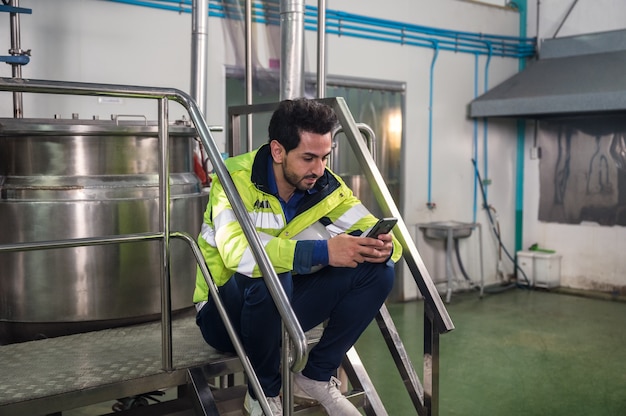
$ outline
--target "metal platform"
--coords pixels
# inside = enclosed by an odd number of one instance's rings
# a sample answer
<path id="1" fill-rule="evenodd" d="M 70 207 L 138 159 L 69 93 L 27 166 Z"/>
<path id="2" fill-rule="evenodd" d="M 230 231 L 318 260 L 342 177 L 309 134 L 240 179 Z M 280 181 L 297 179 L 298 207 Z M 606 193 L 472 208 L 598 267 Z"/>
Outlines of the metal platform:
<path id="1" fill-rule="evenodd" d="M 174 371 L 164 371 L 162 367 L 161 348 L 161 322 L 156 322 L 15 344 L 0 346 L 0 360 L 2 367 L 0 374 L 0 412 L 3 416 L 18 415 L 43 415 L 119 398 L 187 384 L 187 369 L 222 362 L 240 361 L 236 356 L 219 353 L 205 343 L 196 324 L 194 315 L 186 313 L 173 319 L 172 326 Z"/>

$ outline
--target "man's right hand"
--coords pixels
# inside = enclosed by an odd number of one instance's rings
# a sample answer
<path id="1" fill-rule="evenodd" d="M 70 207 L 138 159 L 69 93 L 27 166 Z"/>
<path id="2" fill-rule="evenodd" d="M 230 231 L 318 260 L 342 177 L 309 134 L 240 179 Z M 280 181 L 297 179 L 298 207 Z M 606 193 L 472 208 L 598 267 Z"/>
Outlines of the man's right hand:
<path id="1" fill-rule="evenodd" d="M 365 261 L 374 262 L 381 262 L 386 260 L 390 252 L 387 247 L 391 242 L 386 242 L 380 239 L 356 237 L 348 234 L 340 234 L 328 240 L 329 265 L 335 267 L 349 267 L 354 268 Z"/>

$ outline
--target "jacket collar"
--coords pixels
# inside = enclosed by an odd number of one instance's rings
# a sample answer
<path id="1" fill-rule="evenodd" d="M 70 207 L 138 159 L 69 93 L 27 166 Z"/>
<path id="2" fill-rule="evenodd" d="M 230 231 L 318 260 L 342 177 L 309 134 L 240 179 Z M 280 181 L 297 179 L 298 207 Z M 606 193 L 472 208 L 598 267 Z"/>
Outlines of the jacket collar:
<path id="1" fill-rule="evenodd" d="M 271 193 L 268 178 L 268 164 L 271 159 L 270 156 L 270 148 L 269 144 L 263 144 L 258 150 L 254 158 L 251 173 L 251 182 L 260 190 L 267 193 Z M 323 175 L 318 180 L 315 185 L 315 189 L 319 192 L 323 192 L 323 196 L 337 187 L 340 184 L 326 168 Z"/>

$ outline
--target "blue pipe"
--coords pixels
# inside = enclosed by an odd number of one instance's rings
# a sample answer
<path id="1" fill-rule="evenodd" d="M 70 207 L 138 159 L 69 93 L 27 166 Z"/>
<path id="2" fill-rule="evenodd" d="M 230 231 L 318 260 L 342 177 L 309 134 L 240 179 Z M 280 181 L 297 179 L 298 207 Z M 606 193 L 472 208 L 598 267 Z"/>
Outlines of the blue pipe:
<path id="1" fill-rule="evenodd" d="M 478 173 L 476 169 L 473 169 L 474 177 L 473 202 L 473 207 L 472 222 L 476 224 L 477 218 L 477 201 L 478 179 Z M 478 160 L 478 119 L 474 117 L 473 122 L 473 155 L 472 159 L 477 162 Z M 475 54 L 474 67 L 474 98 L 478 98 L 478 70 L 479 54 Z"/>
<path id="2" fill-rule="evenodd" d="M 418 44 L 421 46 L 428 46 L 432 45 L 433 38 L 422 36 L 412 35 L 406 32 L 400 32 L 398 33 L 386 30 L 377 30 L 358 26 L 341 24 L 330 22 L 326 26 L 337 29 L 332 31 L 338 35 L 367 36 L 379 35 L 376 39 L 392 42 L 411 45 L 412 44 Z M 443 39 L 436 39 L 441 50 L 444 44 L 447 50 L 458 52 L 458 51 L 469 50 L 472 52 L 480 52 L 485 53 L 485 45 L 488 54 L 494 55 L 495 54 L 504 56 L 511 55 L 517 56 L 519 50 L 511 45 L 507 45 L 486 41 L 480 41 L 473 39 L 463 39 L 459 37 L 453 40 Z M 311 19 L 309 23 L 314 24 L 316 20 Z M 360 34 L 365 31 L 366 35 Z M 411 42 L 412 40 L 417 42 Z"/>
<path id="3" fill-rule="evenodd" d="M 483 177 L 487 182 L 482 184 L 484 191 L 485 199 L 485 203 L 489 202 L 488 201 L 488 186 L 491 180 L 488 175 L 488 118 L 484 117 L 483 120 L 483 162 L 484 166 Z M 491 59 L 491 54 L 489 54 L 485 65 L 484 80 L 484 92 L 488 92 L 488 81 L 489 67 Z M 487 207 L 484 208 L 488 209 Z"/>
<path id="4" fill-rule="evenodd" d="M 145 7 L 149 7 L 157 9 L 173 11 L 189 13 L 191 12 L 191 2 L 182 1 L 170 2 L 179 6 L 170 6 L 163 4 L 159 4 L 160 2 L 151 1 L 149 0 L 145 1 L 137 0 L 108 0 L 108 1 L 117 3 L 121 3 L 125 4 Z M 187 4 L 190 6 L 189 9 L 184 8 L 182 4 Z M 166 3 L 169 1 L 165 0 L 164 3 Z"/>
<path id="5" fill-rule="evenodd" d="M 516 189 L 515 214 L 515 252 L 522 250 L 523 238 L 523 212 L 524 192 L 523 188 L 524 182 L 524 166 L 525 144 L 525 121 L 518 118 L 517 125 L 517 155 L 516 160 L 517 164 L 515 185 Z M 516 0 L 520 16 L 520 36 L 526 36 L 527 24 L 527 0 Z M 525 60 L 520 57 L 519 64 L 519 70 L 522 71 L 525 67 Z"/>
<path id="6" fill-rule="evenodd" d="M 434 210 L 435 206 L 432 202 L 431 194 L 432 192 L 432 137 L 433 123 L 432 119 L 433 109 L 434 71 L 434 67 L 438 56 L 439 50 L 438 43 L 433 43 L 434 53 L 430 68 L 429 112 L 428 141 L 428 178 L 427 201 L 427 207 Z"/>
<path id="7" fill-rule="evenodd" d="M 528 57 L 534 55 L 536 42 L 535 38 L 528 38 L 446 30 L 376 18 L 367 17 L 335 10 L 327 10 L 327 33 L 337 35 L 423 47 L 433 47 L 436 42 L 439 50 L 516 58 Z M 192 0 L 107 0 L 113 2 L 146 7 L 150 7 L 182 13 L 191 13 Z M 208 16 L 240 20 L 245 18 L 236 12 L 240 11 L 238 3 L 231 1 L 210 0 Z M 252 3 L 253 11 L 253 21 L 260 24 L 279 25 L 279 8 Z M 313 6 L 305 6 L 305 15 L 311 19 L 305 19 L 305 30 L 317 31 L 317 8 Z"/>
<path id="8" fill-rule="evenodd" d="M 399 23 L 394 21 L 358 15 L 340 11 L 328 10 L 326 15 L 337 16 L 338 19 L 348 21 L 352 20 L 357 21 L 361 21 L 378 26 L 401 27 L 405 30 L 416 31 L 453 37 L 464 36 L 474 37 L 479 40 L 491 39 L 500 41 L 505 40 L 513 40 L 518 41 L 521 39 L 513 36 L 493 35 L 471 32 L 455 31 L 405 23 Z M 318 9 L 312 6 L 307 6 L 307 9 L 316 11 Z"/>

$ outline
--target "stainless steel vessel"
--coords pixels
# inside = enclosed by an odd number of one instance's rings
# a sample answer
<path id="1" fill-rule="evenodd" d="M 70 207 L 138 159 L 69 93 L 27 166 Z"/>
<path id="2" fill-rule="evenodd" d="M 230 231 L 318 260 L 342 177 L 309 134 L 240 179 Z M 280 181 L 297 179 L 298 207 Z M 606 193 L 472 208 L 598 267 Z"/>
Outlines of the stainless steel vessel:
<path id="1" fill-rule="evenodd" d="M 113 120 L 0 119 L 0 244 L 105 236 L 159 231 L 158 181 L 159 157 L 158 129 L 155 123 Z M 53 336 L 154 319 L 160 312 L 160 241 L 130 243 L 29 251 L 0 253 L 0 343 L 16 342 L 41 336 Z M 194 173 L 192 157 L 195 129 L 178 122 L 169 128 L 171 230 L 198 234 L 207 197 Z M 188 247 L 181 241 L 171 240 L 172 309 L 180 310 L 190 307 L 195 278 L 195 261 Z"/>

